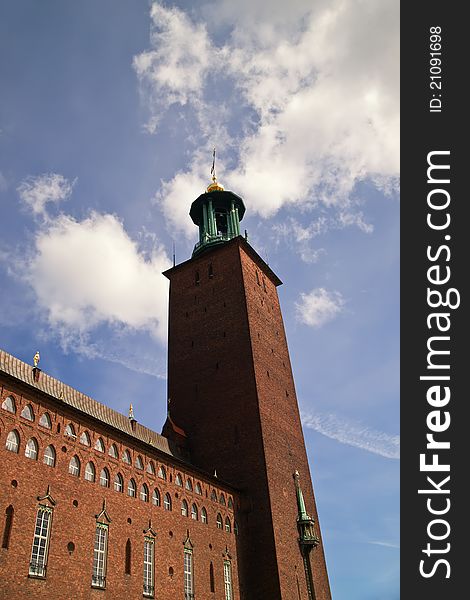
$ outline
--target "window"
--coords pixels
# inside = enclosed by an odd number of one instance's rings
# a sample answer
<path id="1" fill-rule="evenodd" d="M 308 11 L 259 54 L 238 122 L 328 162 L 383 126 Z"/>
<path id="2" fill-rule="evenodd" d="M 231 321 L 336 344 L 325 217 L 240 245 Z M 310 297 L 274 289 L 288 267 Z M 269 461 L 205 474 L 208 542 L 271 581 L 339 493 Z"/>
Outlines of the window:
<path id="1" fill-rule="evenodd" d="M 6 449 L 12 452 L 17 453 L 18 453 L 19 449 L 19 444 L 20 440 L 18 432 L 16 430 L 12 430 L 8 435 L 6 441 Z"/>
<path id="2" fill-rule="evenodd" d="M 227 517 L 226 516 L 225 523 L 225 531 L 229 533 L 231 533 L 231 522 L 229 518 Z"/>
<path id="3" fill-rule="evenodd" d="M 202 523 L 207 524 L 208 520 L 206 508 L 205 510 L 204 506 L 201 510 L 201 519 Z"/>
<path id="4" fill-rule="evenodd" d="M 167 479 L 165 467 L 164 466 L 160 466 L 158 470 L 158 477 L 164 480 L 166 480 Z"/>
<path id="5" fill-rule="evenodd" d="M 51 429 L 51 419 L 48 413 L 46 412 L 44 413 L 43 413 L 39 420 L 39 425 L 48 429 Z"/>
<path id="6" fill-rule="evenodd" d="M 182 487 L 183 483 L 182 482 L 182 478 L 180 474 L 178 473 L 175 478 L 175 485 Z"/>
<path id="7" fill-rule="evenodd" d="M 45 577 L 46 573 L 47 559 L 50 535 L 52 516 L 52 509 L 45 506 L 40 506 L 38 509 L 35 528 L 29 571 L 29 576 Z"/>
<path id="8" fill-rule="evenodd" d="M 136 497 L 136 484 L 134 480 L 134 479 L 131 478 L 129 481 L 128 488 L 128 495 L 131 497 Z"/>
<path id="9" fill-rule="evenodd" d="M 95 467 L 93 463 L 92 462 L 88 462 L 85 468 L 85 480 L 92 482 L 96 481 L 95 480 Z"/>
<path id="10" fill-rule="evenodd" d="M 169 493 L 166 493 L 164 497 L 164 509 L 168 511 L 171 511 L 172 509 L 172 504 L 171 497 Z"/>
<path id="11" fill-rule="evenodd" d="M 16 412 L 16 404 L 15 400 L 13 396 L 8 396 L 3 402 L 2 404 L 2 408 L 9 412 L 13 413 L 14 415 Z"/>
<path id="12" fill-rule="evenodd" d="M 196 505 L 194 504 L 192 504 L 191 511 L 191 518 L 196 521 L 198 520 L 198 510 Z"/>
<path id="13" fill-rule="evenodd" d="M 257 284 L 260 285 L 260 281 L 258 271 L 256 271 L 256 276 Z"/>
<path id="14" fill-rule="evenodd" d="M 93 560 L 92 585 L 93 587 L 104 588 L 106 587 L 106 562 L 107 546 L 108 526 L 105 524 L 97 523 L 95 536 L 95 540 Z"/>
<path id="15" fill-rule="evenodd" d="M 198 482 L 195 487 L 195 493 L 199 495 L 202 495 L 202 489 L 200 483 Z"/>
<path id="16" fill-rule="evenodd" d="M 196 271 L 195 276 L 195 284 L 198 285 L 199 285 L 200 281 L 200 278 L 199 271 Z"/>
<path id="17" fill-rule="evenodd" d="M 37 441 L 33 438 L 32 438 L 27 441 L 25 449 L 25 456 L 33 460 L 37 460 L 38 452 L 38 445 Z"/>
<path id="18" fill-rule="evenodd" d="M 79 439 L 80 443 L 86 446 L 90 446 L 90 437 L 87 431 L 83 431 L 81 434 Z"/>
<path id="19" fill-rule="evenodd" d="M 135 463 L 135 467 L 140 470 L 143 470 L 143 462 L 141 457 L 140 455 L 136 457 Z"/>
<path id="20" fill-rule="evenodd" d="M 131 575 L 131 561 L 132 553 L 131 542 L 129 538 L 126 543 L 125 554 L 125 574 Z"/>
<path id="21" fill-rule="evenodd" d="M 221 494 L 219 498 L 219 503 L 225 506 L 226 504 L 226 502 L 224 494 Z"/>
<path id="22" fill-rule="evenodd" d="M 232 510 L 233 510 L 233 501 L 231 497 L 229 497 L 228 502 L 228 508 Z"/>
<path id="23" fill-rule="evenodd" d="M 160 506 L 160 494 L 158 490 L 159 489 L 154 489 L 152 496 L 152 504 L 156 506 Z"/>
<path id="24" fill-rule="evenodd" d="M 122 458 L 123 462 L 130 465 L 131 464 L 132 464 L 129 450 L 126 449 L 123 454 Z"/>
<path id="25" fill-rule="evenodd" d="M 32 407 L 28 403 L 23 409 L 20 416 L 30 421 L 34 421 L 34 413 Z"/>
<path id="26" fill-rule="evenodd" d="M 183 500 L 181 506 L 181 515 L 187 517 L 188 515 L 188 505 L 186 501 L 187 500 Z"/>
<path id="27" fill-rule="evenodd" d="M 239 531 L 238 525 L 236 521 L 234 521 L 234 534 L 237 535 L 238 535 Z"/>
<path id="28" fill-rule="evenodd" d="M 149 537 L 144 537 L 144 562 L 143 585 L 143 595 L 147 597 L 154 597 L 154 539 Z"/>
<path id="29" fill-rule="evenodd" d="M 95 443 L 94 448 L 97 451 L 105 453 L 105 446 L 103 441 L 102 438 L 98 438 Z"/>
<path id="30" fill-rule="evenodd" d="M 154 465 L 152 461 L 151 461 L 147 464 L 146 471 L 147 473 L 153 475 L 155 475 L 155 469 Z"/>
<path id="31" fill-rule="evenodd" d="M 187 489 L 189 491 L 193 491 L 193 488 L 192 483 L 190 479 L 187 479 L 185 485 L 185 489 Z"/>
<path id="32" fill-rule="evenodd" d="M 140 499 L 145 502 L 148 502 L 149 500 L 149 491 L 147 486 L 145 483 L 141 486 L 140 493 Z"/>
<path id="33" fill-rule="evenodd" d="M 14 509 L 12 505 L 7 507 L 5 514 L 5 525 L 3 535 L 2 544 L 2 548 L 8 549 L 12 526 L 13 523 Z"/>
<path id="34" fill-rule="evenodd" d="M 73 425 L 74 424 L 69 423 L 65 428 L 64 433 L 64 435 L 73 439 L 75 439 L 76 438 L 75 429 Z"/>
<path id="35" fill-rule="evenodd" d="M 222 518 L 219 512 L 217 515 L 216 521 L 216 525 L 218 529 L 222 529 L 223 527 L 223 526 Z"/>
<path id="36" fill-rule="evenodd" d="M 213 564 L 214 563 L 210 562 L 210 585 L 210 590 L 211 592 L 215 592 L 215 584 L 214 571 Z"/>
<path id="37" fill-rule="evenodd" d="M 80 473 L 80 461 L 79 459 L 75 454 L 70 461 L 69 466 L 69 473 L 73 475 L 78 477 Z"/>
<path id="38" fill-rule="evenodd" d="M 224 561 L 224 578 L 225 596 L 225 600 L 233 600 L 232 587 L 232 580 L 231 565 L 230 561 Z"/>
<path id="39" fill-rule="evenodd" d="M 212 490 L 211 495 L 211 500 L 216 501 L 217 501 L 217 495 L 215 490 Z"/>
<path id="40" fill-rule="evenodd" d="M 54 447 L 52 445 L 48 445 L 50 446 L 47 446 L 44 452 L 44 463 L 49 466 L 54 467 L 55 465 L 56 455 Z"/>
<path id="41" fill-rule="evenodd" d="M 114 479 L 114 490 L 121 493 L 123 492 L 123 478 L 121 474 L 119 473 L 117 473 Z"/>
<path id="42" fill-rule="evenodd" d="M 211 262 L 208 269 L 208 275 L 210 279 L 213 278 L 214 273 L 213 272 L 213 266 Z"/>
<path id="43" fill-rule="evenodd" d="M 188 549 L 184 549 L 184 586 L 185 600 L 192 600 L 194 597 L 194 589 L 193 566 L 193 562 L 192 551 Z"/>
<path id="44" fill-rule="evenodd" d="M 100 476 L 100 484 L 103 488 L 104 487 L 108 488 L 110 484 L 110 475 L 108 470 L 106 467 L 101 471 Z"/>
<path id="45" fill-rule="evenodd" d="M 118 459 L 118 450 L 115 444 L 112 444 L 109 449 L 108 454 L 113 458 Z"/>

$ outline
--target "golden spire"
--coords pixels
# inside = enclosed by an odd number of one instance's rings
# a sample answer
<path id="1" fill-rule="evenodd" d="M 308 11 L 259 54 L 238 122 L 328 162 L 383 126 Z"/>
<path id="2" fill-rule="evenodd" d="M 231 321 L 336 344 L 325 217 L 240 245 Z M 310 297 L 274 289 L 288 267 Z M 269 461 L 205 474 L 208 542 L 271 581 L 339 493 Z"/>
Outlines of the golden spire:
<path id="1" fill-rule="evenodd" d="M 212 181 L 212 183 L 208 186 L 206 191 L 208 192 L 219 191 L 224 191 L 224 187 L 220 184 L 217 181 L 216 173 L 215 168 L 215 162 L 216 150 L 214 147 L 213 152 L 213 161 L 211 169 Z"/>

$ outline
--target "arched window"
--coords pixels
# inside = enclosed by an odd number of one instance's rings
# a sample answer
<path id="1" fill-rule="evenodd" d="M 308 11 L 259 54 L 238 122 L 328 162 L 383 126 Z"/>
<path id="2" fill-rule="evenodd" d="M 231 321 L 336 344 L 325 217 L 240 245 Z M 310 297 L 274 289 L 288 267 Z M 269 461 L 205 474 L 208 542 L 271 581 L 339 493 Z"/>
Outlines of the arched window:
<path id="1" fill-rule="evenodd" d="M 86 465 L 85 470 L 85 480 L 92 482 L 96 481 L 95 480 L 95 473 L 96 473 L 94 464 L 92 462 L 88 462 Z"/>
<path id="2" fill-rule="evenodd" d="M 217 515 L 216 521 L 216 525 L 218 529 L 222 529 L 223 528 L 223 524 L 222 517 L 219 512 Z"/>
<path id="3" fill-rule="evenodd" d="M 131 456 L 129 450 L 126 449 L 123 454 L 122 458 L 123 462 L 130 465 L 131 463 Z"/>
<path id="4" fill-rule="evenodd" d="M 3 409 L 14 414 L 16 413 L 16 403 L 14 397 L 10 395 L 3 401 L 2 406 Z"/>
<path id="5" fill-rule="evenodd" d="M 5 525 L 3 535 L 2 544 L 2 548 L 8 549 L 12 526 L 13 525 L 14 509 L 12 505 L 9 505 L 5 512 Z"/>
<path id="6" fill-rule="evenodd" d="M 193 488 L 192 483 L 190 479 L 187 479 L 185 485 L 185 489 L 187 489 L 189 491 L 193 491 Z"/>
<path id="7" fill-rule="evenodd" d="M 95 450 L 101 452 L 105 453 L 105 446 L 103 441 L 101 437 L 99 437 L 96 441 L 94 447 Z"/>
<path id="8" fill-rule="evenodd" d="M 51 429 L 51 420 L 50 415 L 46 412 L 44 413 L 43 413 L 39 420 L 39 425 L 48 429 Z"/>
<path id="9" fill-rule="evenodd" d="M 213 564 L 214 563 L 210 562 L 210 590 L 211 592 L 215 592 L 215 584 L 214 571 Z"/>
<path id="10" fill-rule="evenodd" d="M 225 506 L 226 504 L 226 502 L 224 494 L 220 494 L 219 501 L 219 503 Z"/>
<path id="11" fill-rule="evenodd" d="M 21 417 L 22 417 L 30 421 L 34 421 L 34 413 L 32 408 L 30 404 L 26 404 L 21 413 Z"/>
<path id="12" fill-rule="evenodd" d="M 13 430 L 9 432 L 9 433 L 6 440 L 6 449 L 12 452 L 17 453 L 18 453 L 20 440 L 18 432 L 15 430 Z"/>
<path id="13" fill-rule="evenodd" d="M 196 505 L 194 504 L 192 504 L 191 509 L 191 518 L 196 521 L 198 520 L 198 510 Z"/>
<path id="14" fill-rule="evenodd" d="M 140 470 L 143 470 L 143 461 L 141 456 L 139 455 L 138 455 L 135 461 L 135 467 Z"/>
<path id="15" fill-rule="evenodd" d="M 144 482 L 144 484 L 142 484 L 140 491 L 140 499 L 145 502 L 148 502 L 149 500 L 149 491 L 147 486 Z"/>
<path id="16" fill-rule="evenodd" d="M 75 429 L 73 425 L 74 424 L 69 423 L 65 428 L 64 433 L 65 436 L 75 439 L 76 437 Z"/>
<path id="17" fill-rule="evenodd" d="M 55 465 L 56 455 L 54 447 L 52 445 L 48 445 L 50 446 L 47 446 L 44 452 L 44 463 L 49 466 L 54 467 Z"/>
<path id="18" fill-rule="evenodd" d="M 27 441 L 25 449 L 25 456 L 33 460 L 37 460 L 38 452 L 38 444 L 35 438 L 32 438 Z"/>
<path id="19" fill-rule="evenodd" d="M 125 554 L 125 574 L 131 575 L 131 542 L 129 538 L 126 543 Z"/>
<path id="20" fill-rule="evenodd" d="M 158 506 L 160 506 L 160 494 L 158 489 L 154 489 L 152 496 L 152 501 L 153 505 Z"/>
<path id="21" fill-rule="evenodd" d="M 187 517 L 188 515 L 188 505 L 185 499 L 182 500 L 181 509 L 181 515 Z"/>
<path id="22" fill-rule="evenodd" d="M 113 458 L 118 459 L 118 450 L 115 444 L 113 443 L 110 447 L 108 453 L 108 455 L 112 457 Z"/>
<path id="23" fill-rule="evenodd" d="M 172 509 L 172 504 L 171 497 L 169 493 L 166 493 L 164 497 L 164 509 L 168 511 L 171 511 Z"/>
<path id="24" fill-rule="evenodd" d="M 158 477 L 164 480 L 168 479 L 167 478 L 165 466 L 161 465 L 158 470 Z"/>
<path id="25" fill-rule="evenodd" d="M 224 580 L 225 596 L 225 600 L 233 600 L 232 576 L 231 567 L 231 562 L 226 560 L 224 563 Z"/>
<path id="26" fill-rule="evenodd" d="M 132 497 L 136 497 L 136 484 L 134 480 L 134 479 L 131 478 L 129 481 L 128 486 L 128 496 Z"/>
<path id="27" fill-rule="evenodd" d="M 178 473 L 175 478 L 175 485 L 182 487 L 183 484 L 181 475 Z"/>
<path id="28" fill-rule="evenodd" d="M 148 474 L 155 475 L 155 469 L 153 461 L 149 461 L 148 465 L 147 463 L 146 471 Z"/>
<path id="29" fill-rule="evenodd" d="M 74 476 L 79 476 L 80 472 L 80 461 L 79 459 L 75 454 L 70 461 L 69 466 L 69 473 Z"/>
<path id="30" fill-rule="evenodd" d="M 217 494 L 215 490 L 213 489 L 211 493 L 211 500 L 213 501 L 217 501 Z"/>
<path id="31" fill-rule="evenodd" d="M 102 487 L 104 487 L 108 488 L 110 484 L 110 475 L 108 470 L 106 467 L 101 470 L 100 476 L 100 480 L 99 482 Z"/>
<path id="32" fill-rule="evenodd" d="M 123 492 L 123 478 L 121 474 L 119 473 L 117 473 L 114 479 L 114 490 L 121 493 Z"/>
<path id="33" fill-rule="evenodd" d="M 195 488 L 195 493 L 199 495 L 202 495 L 202 490 L 201 486 L 199 482 L 197 482 Z"/>
<path id="34" fill-rule="evenodd" d="M 225 522 L 225 531 L 229 533 L 231 533 L 232 529 L 231 528 L 231 522 L 229 518 L 230 517 L 226 517 Z"/>
<path id="35" fill-rule="evenodd" d="M 229 497 L 228 502 L 228 508 L 232 510 L 233 510 L 233 502 L 232 497 Z"/>
<path id="36" fill-rule="evenodd" d="M 87 431 L 83 431 L 81 434 L 79 439 L 80 443 L 86 446 L 90 446 L 90 437 Z"/>
<path id="37" fill-rule="evenodd" d="M 205 510 L 204 506 L 201 510 L 201 522 L 205 524 L 207 524 L 208 520 L 206 508 Z"/>
<path id="38" fill-rule="evenodd" d="M 239 531 L 238 525 L 237 521 L 234 521 L 234 534 L 237 535 L 238 535 Z"/>

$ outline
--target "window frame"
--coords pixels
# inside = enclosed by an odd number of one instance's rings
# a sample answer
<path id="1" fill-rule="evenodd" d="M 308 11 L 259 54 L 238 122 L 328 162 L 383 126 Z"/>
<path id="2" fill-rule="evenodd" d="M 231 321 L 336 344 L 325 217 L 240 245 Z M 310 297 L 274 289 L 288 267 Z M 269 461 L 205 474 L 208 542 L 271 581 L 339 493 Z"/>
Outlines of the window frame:
<path id="1" fill-rule="evenodd" d="M 35 526 L 28 573 L 29 577 L 45 579 L 46 577 L 48 556 L 50 540 L 53 512 L 53 508 L 43 505 L 39 505 L 36 515 Z M 47 519 L 44 532 L 44 521 L 47 514 Z"/>
<path id="2" fill-rule="evenodd" d="M 108 535 L 109 529 L 107 524 L 96 522 L 95 537 L 93 555 L 92 583 L 91 585 L 93 588 L 106 589 L 107 550 L 108 546 Z"/>
<path id="3" fill-rule="evenodd" d="M 148 536 L 144 536 L 143 577 L 143 597 L 153 598 L 154 594 L 155 578 L 154 574 L 155 568 L 155 538 Z"/>

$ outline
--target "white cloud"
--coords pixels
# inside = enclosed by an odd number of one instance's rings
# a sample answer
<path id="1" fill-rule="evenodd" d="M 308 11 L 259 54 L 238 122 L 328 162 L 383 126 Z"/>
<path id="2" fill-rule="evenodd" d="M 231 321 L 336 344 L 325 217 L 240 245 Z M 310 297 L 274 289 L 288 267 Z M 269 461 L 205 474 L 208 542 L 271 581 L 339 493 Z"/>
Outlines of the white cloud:
<path id="1" fill-rule="evenodd" d="M 323 288 L 316 288 L 308 293 L 300 293 L 300 301 L 295 303 L 297 320 L 311 327 L 318 328 L 332 320 L 343 311 L 344 301 L 342 295 L 338 292 L 330 292 Z"/>
<path id="2" fill-rule="evenodd" d="M 301 412 L 301 419 L 303 426 L 314 430 L 328 437 L 338 441 L 379 455 L 388 458 L 399 459 L 399 453 L 400 439 L 398 435 L 394 436 L 364 426 L 357 423 L 353 423 L 343 420 L 332 414 L 323 414 L 319 413 L 313 414 Z"/>
<path id="3" fill-rule="evenodd" d="M 27 265 L 27 278 L 35 292 L 39 306 L 47 312 L 49 324 L 65 338 L 83 335 L 103 324 L 118 330 L 138 330 L 150 332 L 155 338 L 164 341 L 166 336 L 167 302 L 168 282 L 161 272 L 170 267 L 170 262 L 162 247 L 155 246 L 150 257 L 146 258 L 126 232 L 121 222 L 114 215 L 93 213 L 86 219 L 79 222 L 68 216 L 63 215 L 38 230 L 34 252 Z"/>
<path id="4" fill-rule="evenodd" d="M 46 205 L 49 203 L 58 203 L 69 198 L 76 180 L 71 182 L 61 175 L 54 173 L 49 173 L 34 177 L 31 176 L 26 179 L 18 186 L 17 190 L 23 203 L 33 211 L 34 215 L 39 215 L 46 216 Z"/>
<path id="5" fill-rule="evenodd" d="M 141 81 L 146 83 L 152 118 L 159 116 L 172 104 L 188 104 L 199 124 L 198 148 L 194 149 L 193 160 L 205 143 L 209 151 L 214 131 L 237 130 L 236 139 L 232 139 L 230 170 L 218 170 L 224 185 L 242 195 L 251 208 L 267 219 L 284 206 L 295 205 L 305 210 L 324 205 L 367 232 L 368 226 L 362 218 L 351 219 L 356 184 L 365 179 L 372 180 L 384 193 L 396 189 L 399 164 L 399 138 L 398 5 L 392 0 L 310 2 L 298 0 L 293 6 L 278 2 L 248 2 L 242 7 L 227 2 L 205 5 L 202 10 L 212 34 L 210 38 L 206 27 L 177 8 L 167 9 L 157 4 L 152 6 L 152 17 L 156 32 L 152 34 L 150 50 L 134 58 L 134 65 Z M 178 173 L 171 183 L 176 187 L 178 180 L 199 177 L 200 164 L 191 159 L 188 173 Z M 223 45 L 217 42 L 219 17 L 225 26 Z M 165 206 L 165 214 L 171 221 L 173 208 Z M 222 103 L 225 110 L 215 110 Z M 224 145 L 228 137 L 222 135 Z"/>

